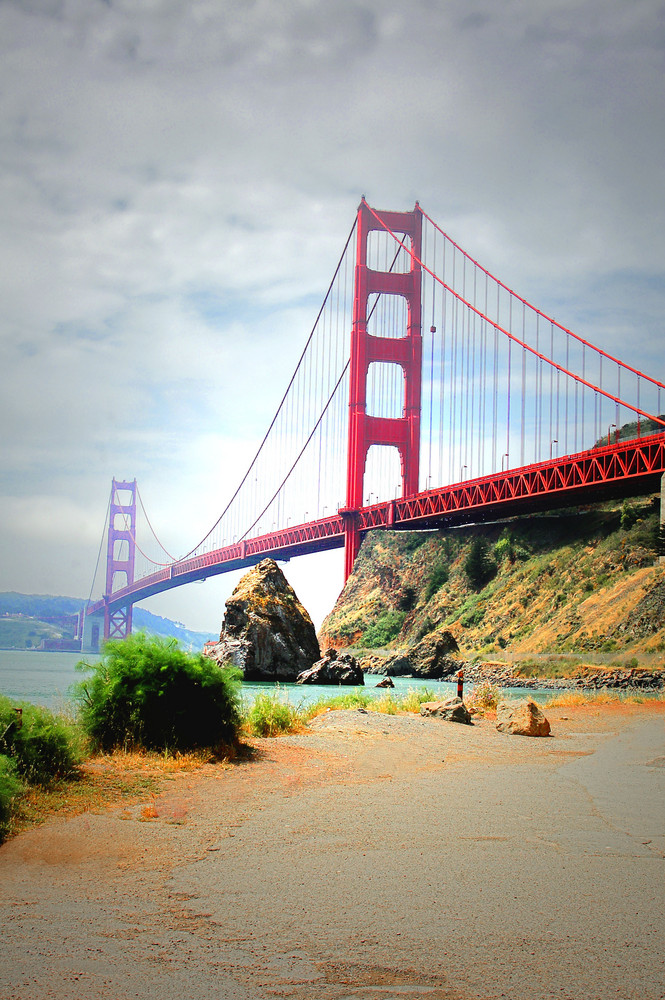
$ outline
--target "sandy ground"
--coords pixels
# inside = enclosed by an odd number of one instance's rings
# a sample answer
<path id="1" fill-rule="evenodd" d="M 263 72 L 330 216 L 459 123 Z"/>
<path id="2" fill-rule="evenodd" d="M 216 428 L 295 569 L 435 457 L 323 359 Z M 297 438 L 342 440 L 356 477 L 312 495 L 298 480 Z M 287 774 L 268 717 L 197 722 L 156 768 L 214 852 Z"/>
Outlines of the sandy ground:
<path id="1" fill-rule="evenodd" d="M 1 1000 L 127 1000 L 265 1000 L 278 997 L 323 1000 L 382 1000 L 386 998 L 559 1000 L 662 1000 L 665 996 L 665 716 L 661 708 L 551 709 L 553 739 L 503 737 L 485 720 L 470 728 L 420 717 L 389 717 L 355 711 L 328 713 L 309 734 L 255 743 L 251 754 L 227 770 L 212 767 L 174 777 L 156 801 L 52 823 L 19 836 L 0 849 Z"/>

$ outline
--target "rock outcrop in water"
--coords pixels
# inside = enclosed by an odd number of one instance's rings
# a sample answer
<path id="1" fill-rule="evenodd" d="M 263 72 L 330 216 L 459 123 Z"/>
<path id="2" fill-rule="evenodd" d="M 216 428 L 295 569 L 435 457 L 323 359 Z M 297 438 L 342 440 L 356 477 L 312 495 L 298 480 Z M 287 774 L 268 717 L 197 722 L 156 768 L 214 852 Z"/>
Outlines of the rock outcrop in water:
<path id="1" fill-rule="evenodd" d="M 349 685 L 364 685 L 364 679 L 363 672 L 355 657 L 347 653 L 340 654 L 333 647 L 325 651 L 325 655 L 308 670 L 301 673 L 297 679 L 297 684 L 326 684 Z"/>
<path id="2" fill-rule="evenodd" d="M 381 657 L 367 657 L 362 664 L 367 673 L 384 674 L 388 676 L 410 676 L 428 679 L 440 679 L 452 676 L 465 664 L 450 654 L 460 652 L 457 642 L 449 630 L 438 630 L 426 636 L 419 642 L 408 650 L 400 650 Z"/>
<path id="3" fill-rule="evenodd" d="M 266 559 L 246 573 L 226 602 L 226 611 L 218 644 L 208 648 L 208 654 L 222 664 L 231 663 L 241 669 L 245 680 L 293 682 L 301 672 L 309 669 L 320 656 L 320 650 L 312 620 L 274 560 Z"/>

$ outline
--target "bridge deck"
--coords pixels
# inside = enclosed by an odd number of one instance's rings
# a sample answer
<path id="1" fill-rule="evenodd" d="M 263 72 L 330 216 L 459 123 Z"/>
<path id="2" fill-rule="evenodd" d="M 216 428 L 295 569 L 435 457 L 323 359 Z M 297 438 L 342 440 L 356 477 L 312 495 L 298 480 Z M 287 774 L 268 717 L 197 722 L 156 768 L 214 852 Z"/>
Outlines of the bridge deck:
<path id="1" fill-rule="evenodd" d="M 354 517 L 361 532 L 373 529 L 405 530 L 455 526 L 466 523 L 485 522 L 532 512 L 598 502 L 605 499 L 641 495 L 658 490 L 665 467 L 665 436 L 663 432 L 516 469 L 423 492 L 409 498 L 382 502 L 356 511 L 346 511 L 312 522 L 293 526 L 240 542 L 180 561 L 113 593 L 108 601 L 110 611 L 135 603 L 161 592 L 215 575 L 252 566 L 268 556 L 281 560 L 343 546 L 345 539 L 345 519 Z M 103 599 L 88 607 L 87 614 L 99 614 L 108 602 Z"/>

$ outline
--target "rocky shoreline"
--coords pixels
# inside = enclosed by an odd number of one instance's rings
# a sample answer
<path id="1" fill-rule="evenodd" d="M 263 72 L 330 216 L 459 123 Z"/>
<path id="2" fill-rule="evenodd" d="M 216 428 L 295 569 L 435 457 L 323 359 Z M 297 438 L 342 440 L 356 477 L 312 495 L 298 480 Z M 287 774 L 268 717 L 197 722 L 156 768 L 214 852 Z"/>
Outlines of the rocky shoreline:
<path id="1" fill-rule="evenodd" d="M 490 662 L 479 662 L 463 664 L 465 681 L 471 681 L 475 683 L 488 682 L 499 687 L 506 687 L 531 689 L 574 690 L 598 690 L 607 689 L 653 691 L 662 691 L 665 686 L 665 672 L 635 668 L 623 669 L 611 668 L 594 670 L 586 669 L 570 677 L 562 678 L 524 677 L 514 673 L 510 665 Z"/>
<path id="2" fill-rule="evenodd" d="M 373 652 L 359 660 L 365 673 L 389 677 L 398 676 L 437 680 L 453 680 L 461 668 L 465 682 L 479 683 L 486 682 L 499 687 L 530 689 L 575 690 L 600 690 L 607 689 L 657 692 L 665 689 L 665 670 L 634 667 L 595 667 L 587 665 L 565 677 L 526 676 L 516 671 L 511 663 L 494 661 L 469 661 L 456 657 L 448 636 L 443 642 L 440 637 L 431 636 L 411 650 L 395 650 L 384 654 Z"/>
<path id="3" fill-rule="evenodd" d="M 406 648 L 351 653 L 350 649 L 340 653 L 333 646 L 325 650 L 323 657 L 312 621 L 278 566 L 272 559 L 264 559 L 244 575 L 227 601 L 219 642 L 206 644 L 204 653 L 221 664 L 230 663 L 240 669 L 245 680 L 362 686 L 365 674 L 386 677 L 402 676 L 430 680 L 451 680 L 463 669 L 466 682 L 488 682 L 499 687 L 531 689 L 604 689 L 662 691 L 665 684 L 665 670 L 636 667 L 580 667 L 577 672 L 562 678 L 527 677 L 516 671 L 514 664 L 498 661 L 465 661 L 454 635 L 447 628 L 437 628 Z"/>

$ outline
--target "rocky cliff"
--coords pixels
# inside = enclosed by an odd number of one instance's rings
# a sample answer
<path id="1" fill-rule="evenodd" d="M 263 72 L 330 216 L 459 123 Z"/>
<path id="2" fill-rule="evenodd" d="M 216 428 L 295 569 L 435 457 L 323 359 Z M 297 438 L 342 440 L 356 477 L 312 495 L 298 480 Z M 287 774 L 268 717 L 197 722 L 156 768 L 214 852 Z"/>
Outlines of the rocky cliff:
<path id="1" fill-rule="evenodd" d="M 460 656 L 467 659 L 496 655 L 505 658 L 573 652 L 608 656 L 630 652 L 662 661 L 665 648 L 665 568 L 658 565 L 659 496 L 629 502 L 618 502 L 512 520 L 505 523 L 432 532 L 371 532 L 364 540 L 352 575 L 320 631 L 320 644 L 408 652 L 426 637 L 452 633 L 460 648 Z"/>

